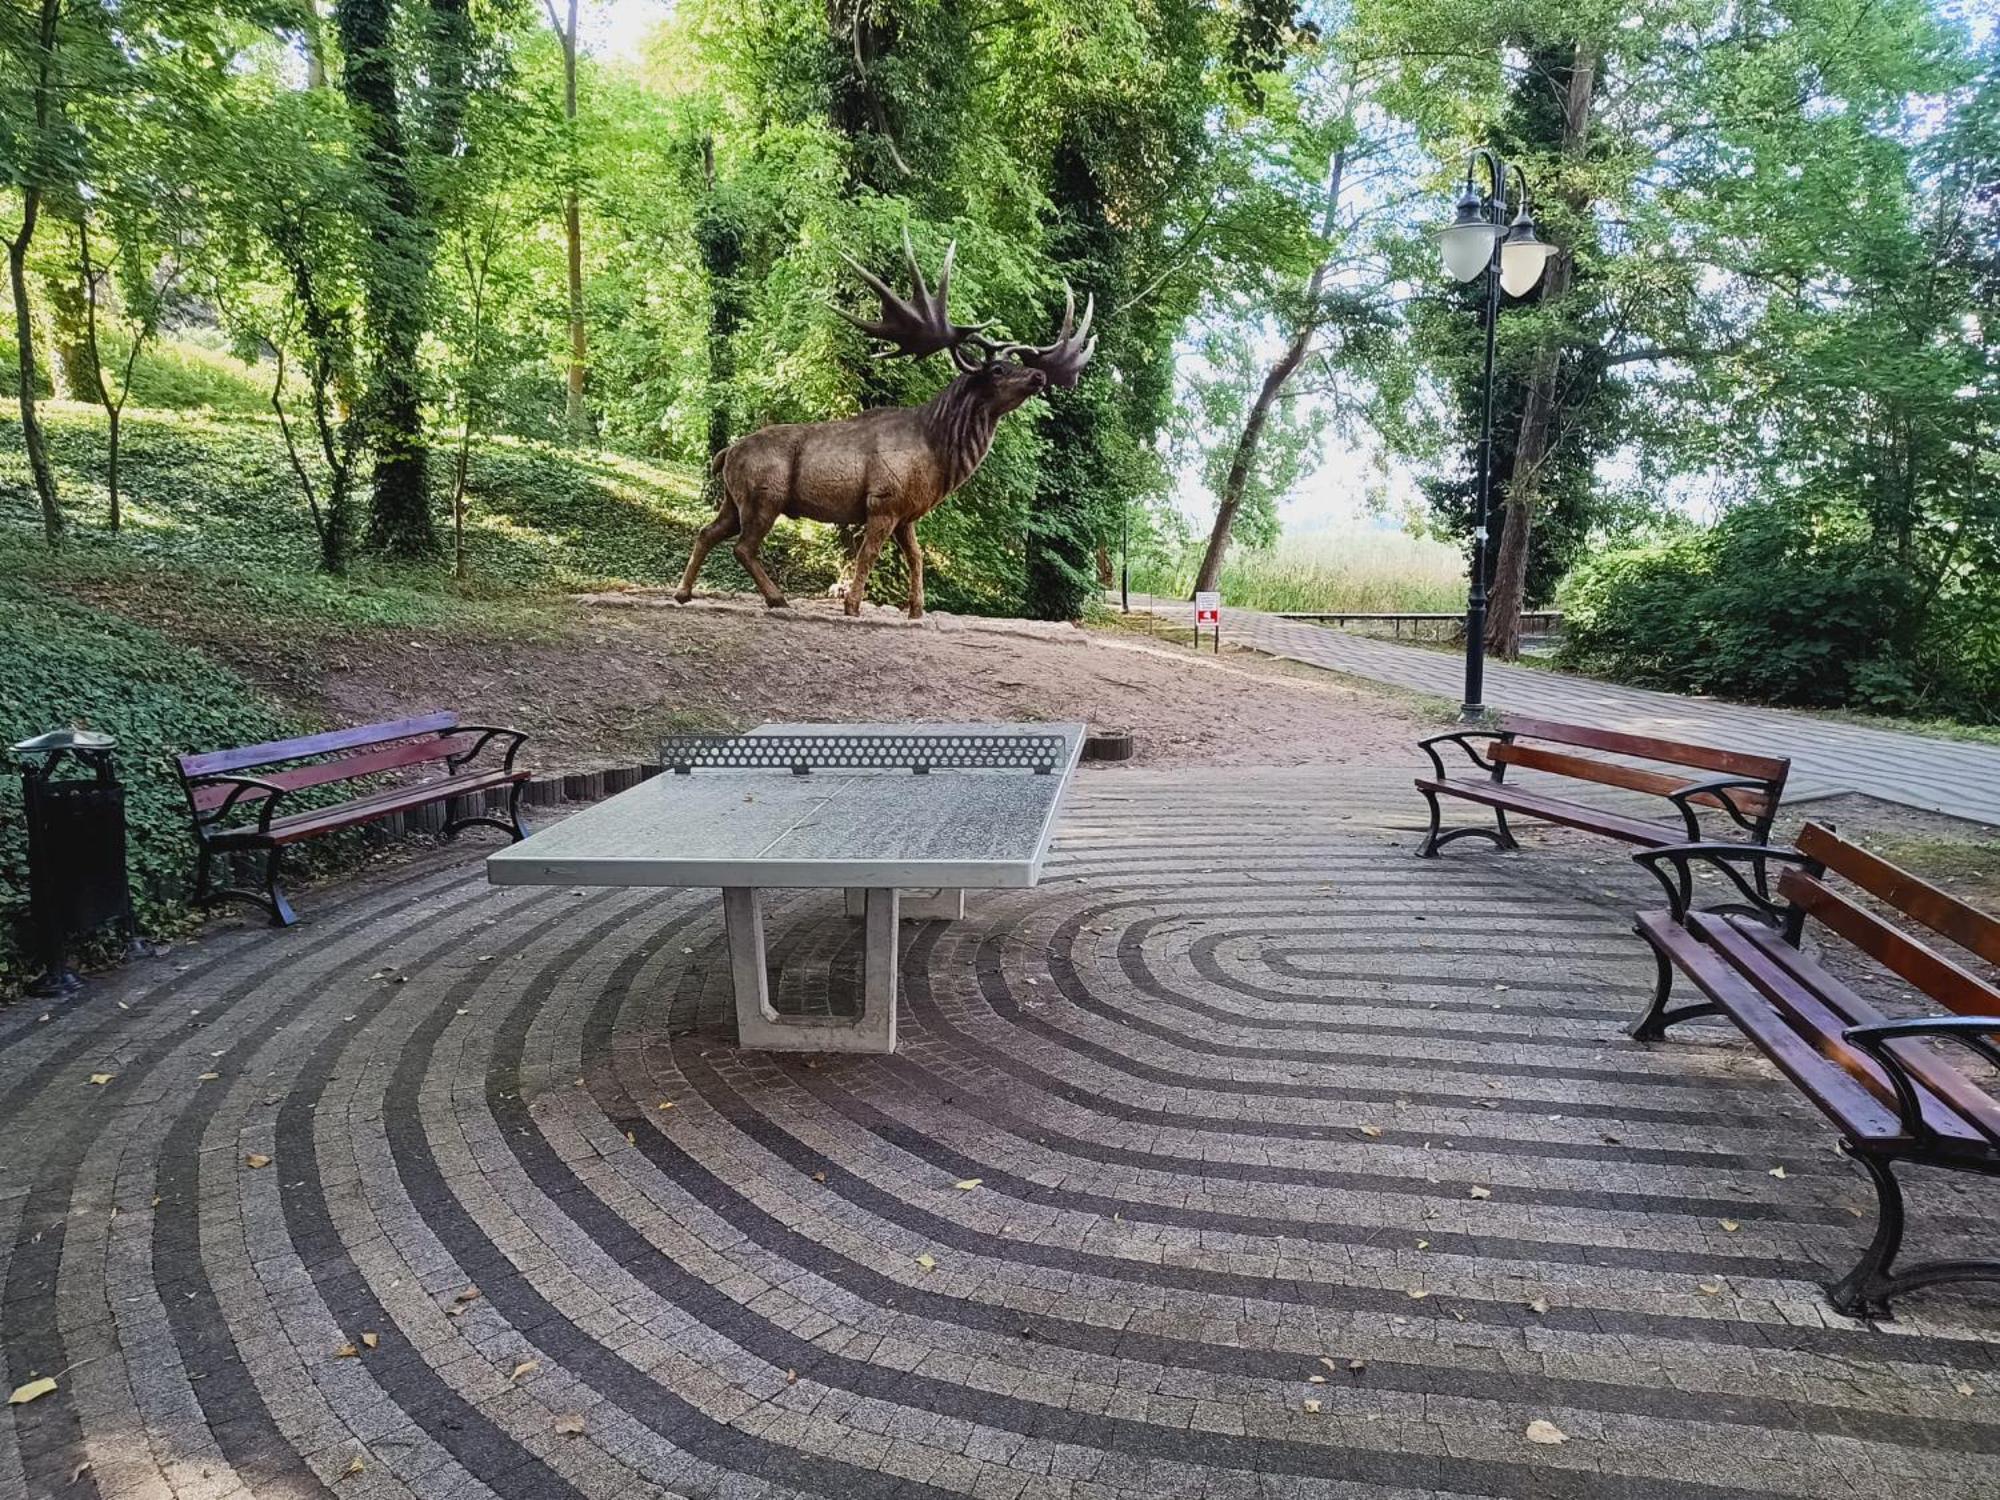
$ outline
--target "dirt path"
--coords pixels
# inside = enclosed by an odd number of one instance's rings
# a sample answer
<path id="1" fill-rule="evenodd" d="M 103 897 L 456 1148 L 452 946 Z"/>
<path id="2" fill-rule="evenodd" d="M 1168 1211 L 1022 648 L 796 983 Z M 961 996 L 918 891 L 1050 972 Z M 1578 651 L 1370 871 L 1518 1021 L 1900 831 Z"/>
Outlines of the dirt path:
<path id="1" fill-rule="evenodd" d="M 1404 756 L 1426 722 L 1416 701 L 1245 654 L 1216 660 L 1177 646 L 1067 626 L 934 616 L 914 628 L 887 610 L 849 621 L 823 600 L 778 613 L 725 600 L 676 609 L 654 595 L 614 595 L 577 603 L 551 642 L 485 642 L 383 634 L 348 639 L 304 669 L 296 654 L 277 664 L 247 651 L 237 665 L 335 720 L 358 721 L 447 703 L 469 720 L 516 724 L 531 734 L 536 763 L 570 770 L 633 760 L 668 729 L 738 728 L 769 720 L 1074 719 L 1135 732 L 1140 762 L 1157 765 L 1352 763 Z"/>

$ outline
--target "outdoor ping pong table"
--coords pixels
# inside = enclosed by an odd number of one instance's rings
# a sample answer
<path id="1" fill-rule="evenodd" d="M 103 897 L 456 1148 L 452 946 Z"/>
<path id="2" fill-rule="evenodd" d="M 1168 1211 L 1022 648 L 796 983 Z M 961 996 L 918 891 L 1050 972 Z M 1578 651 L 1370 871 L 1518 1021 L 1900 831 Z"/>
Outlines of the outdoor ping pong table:
<path id="1" fill-rule="evenodd" d="M 1082 749 L 1083 724 L 773 724 L 740 736 L 674 735 L 661 746 L 662 773 L 488 857 L 488 879 L 495 885 L 717 887 L 721 893 L 741 1046 L 759 1049 L 888 1053 L 896 1047 L 898 920 L 963 916 L 965 889 L 1022 888 L 1037 884 L 1059 806 Z M 848 913 L 863 920 L 862 997 L 858 1017 L 780 1015 L 770 1004 L 760 892 L 804 887 L 845 889 Z M 905 905 L 902 892 L 932 893 Z"/>

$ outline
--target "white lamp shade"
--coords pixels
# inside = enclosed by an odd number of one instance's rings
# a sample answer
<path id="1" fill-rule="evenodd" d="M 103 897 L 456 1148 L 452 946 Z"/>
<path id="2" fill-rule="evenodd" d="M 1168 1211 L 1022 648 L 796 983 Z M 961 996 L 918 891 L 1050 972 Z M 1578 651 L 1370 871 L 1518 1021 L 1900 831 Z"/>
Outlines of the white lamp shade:
<path id="1" fill-rule="evenodd" d="M 1510 238 L 1501 245 L 1501 285 L 1508 295 L 1518 298 L 1527 294 L 1541 280 L 1548 258 L 1555 253 L 1555 247 L 1535 240 Z"/>
<path id="2" fill-rule="evenodd" d="M 1491 223 L 1455 223 L 1438 233 L 1446 269 L 1453 278 L 1461 282 L 1470 282 L 1488 267 L 1494 241 L 1501 230 Z"/>

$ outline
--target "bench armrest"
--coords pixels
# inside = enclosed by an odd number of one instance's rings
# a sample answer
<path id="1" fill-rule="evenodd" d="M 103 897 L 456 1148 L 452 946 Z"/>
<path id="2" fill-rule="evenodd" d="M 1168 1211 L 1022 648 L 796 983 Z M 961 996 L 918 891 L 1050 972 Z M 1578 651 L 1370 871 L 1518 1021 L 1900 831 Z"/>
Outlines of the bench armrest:
<path id="1" fill-rule="evenodd" d="M 527 737 L 524 733 L 505 727 L 478 725 L 458 725 L 453 734 L 473 734 L 478 736 L 471 746 L 458 754 L 447 757 L 447 766 L 454 773 L 474 759 L 494 740 L 503 738 L 509 741 L 504 752 L 502 769 L 511 771 L 516 754 Z"/>
<path id="2" fill-rule="evenodd" d="M 1863 1050 L 1885 1070 L 1894 1089 L 1904 1129 L 1919 1140 L 1934 1133 L 1925 1119 L 1915 1080 L 1887 1044 L 1900 1039 L 1934 1037 L 1950 1039 L 1961 1043 L 1990 1065 L 2000 1069 L 2000 1046 L 1992 1039 L 2000 1034 L 2000 1016 L 1924 1017 L 1871 1023 L 1844 1028 L 1842 1039 Z"/>
<path id="3" fill-rule="evenodd" d="M 1775 810 L 1776 801 L 1771 783 L 1763 778 L 1728 776 L 1715 776 L 1686 784 L 1678 790 L 1667 794 L 1668 799 L 1678 808 L 1687 824 L 1692 841 L 1701 842 L 1701 830 L 1697 815 L 1692 805 L 1693 799 L 1704 794 L 1714 795 L 1736 825 L 1760 840 L 1767 831 Z M 1748 819 L 1727 792 L 1732 789 L 1757 790 L 1767 797 L 1767 808 L 1763 819 Z"/>
<path id="4" fill-rule="evenodd" d="M 205 830 L 224 821 L 239 803 L 252 792 L 260 792 L 264 795 L 258 814 L 257 832 L 267 833 L 273 815 L 281 798 L 288 794 L 286 789 L 260 778 L 224 773 L 212 773 L 187 779 L 185 785 L 191 800 L 196 790 L 207 787 L 228 786 L 231 790 L 225 800 L 205 813 L 195 810 L 198 837 Z"/>
<path id="5" fill-rule="evenodd" d="M 1448 780 L 1448 774 L 1435 746 L 1446 743 L 1456 744 L 1476 766 L 1491 773 L 1496 781 L 1504 775 L 1504 767 L 1483 757 L 1469 741 L 1477 739 L 1506 743 L 1515 738 L 1511 731 L 1466 730 L 1440 734 L 1420 740 L 1417 745 L 1430 759 L 1439 780 Z"/>
<path id="6" fill-rule="evenodd" d="M 1789 907 L 1769 897 L 1768 866 L 1771 861 L 1801 866 L 1817 873 L 1820 864 L 1790 848 L 1723 842 L 1694 842 L 1640 851 L 1631 857 L 1657 879 L 1667 894 L 1674 921 L 1683 924 L 1693 905 L 1694 865 L 1704 862 L 1722 871 L 1745 900 L 1734 908 L 1777 926 L 1787 915 Z M 1740 867 L 1748 865 L 1752 873 L 1747 879 Z"/>

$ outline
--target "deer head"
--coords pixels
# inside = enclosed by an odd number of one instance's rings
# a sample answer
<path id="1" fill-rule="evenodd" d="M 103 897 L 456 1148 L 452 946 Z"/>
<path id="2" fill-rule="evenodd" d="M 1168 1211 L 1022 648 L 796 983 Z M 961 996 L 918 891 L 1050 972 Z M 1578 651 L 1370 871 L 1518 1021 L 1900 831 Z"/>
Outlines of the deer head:
<path id="1" fill-rule="evenodd" d="M 1065 279 L 1066 306 L 1060 330 L 1054 343 L 1042 346 L 995 341 L 984 334 L 987 323 L 957 325 L 950 321 L 947 304 L 956 244 L 948 246 L 935 292 L 928 286 L 905 228 L 903 246 L 913 294 L 906 299 L 843 250 L 842 256 L 881 301 L 881 316 L 873 321 L 836 309 L 842 317 L 871 337 L 891 346 L 877 352 L 876 358 L 921 358 L 942 350 L 962 373 L 993 382 L 1001 411 L 1010 410 L 1045 387 L 1073 388 L 1095 351 L 1096 339 L 1089 333 L 1094 316 L 1094 297 L 1088 299 L 1080 324 L 1075 317 L 1073 290 Z M 1021 381 L 1021 374 L 1040 376 L 1039 381 Z"/>

